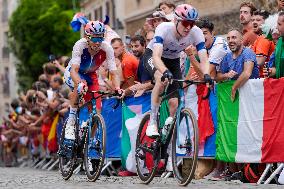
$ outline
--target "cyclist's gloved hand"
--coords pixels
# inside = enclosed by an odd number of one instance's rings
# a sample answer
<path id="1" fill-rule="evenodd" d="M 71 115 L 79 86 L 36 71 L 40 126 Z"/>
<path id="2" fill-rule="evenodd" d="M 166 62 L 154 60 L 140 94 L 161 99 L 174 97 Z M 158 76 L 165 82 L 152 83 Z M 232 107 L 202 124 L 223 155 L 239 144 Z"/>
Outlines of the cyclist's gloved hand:
<path id="1" fill-rule="evenodd" d="M 77 92 L 79 95 L 85 95 L 86 94 L 88 90 L 88 86 L 83 82 L 82 81 L 78 83 Z"/>
<path id="2" fill-rule="evenodd" d="M 213 81 L 209 74 L 204 74 L 204 81 L 210 85 L 214 84 L 213 83 Z"/>
<path id="3" fill-rule="evenodd" d="M 119 88 L 116 88 L 115 90 L 115 94 L 117 94 L 117 96 L 122 97 L 124 93 L 124 90 Z"/>
<path id="4" fill-rule="evenodd" d="M 164 82 L 166 78 L 169 80 L 173 79 L 173 77 L 172 73 L 168 70 L 166 70 L 163 74 L 162 78 L 161 76 L 161 81 Z"/>

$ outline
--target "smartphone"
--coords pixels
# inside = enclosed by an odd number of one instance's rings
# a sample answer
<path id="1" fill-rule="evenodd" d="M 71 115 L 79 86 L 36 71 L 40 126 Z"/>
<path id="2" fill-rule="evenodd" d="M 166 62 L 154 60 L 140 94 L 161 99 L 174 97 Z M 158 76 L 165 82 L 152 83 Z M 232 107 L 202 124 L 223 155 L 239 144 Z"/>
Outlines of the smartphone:
<path id="1" fill-rule="evenodd" d="M 129 35 L 125 35 L 125 42 L 128 46 L 130 44 L 131 38 Z"/>

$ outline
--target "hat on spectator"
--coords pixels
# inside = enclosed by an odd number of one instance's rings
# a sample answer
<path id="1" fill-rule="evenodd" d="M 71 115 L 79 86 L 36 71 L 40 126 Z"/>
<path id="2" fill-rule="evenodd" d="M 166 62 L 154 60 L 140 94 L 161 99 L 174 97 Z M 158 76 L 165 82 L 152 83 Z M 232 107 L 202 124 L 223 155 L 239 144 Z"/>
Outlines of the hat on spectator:
<path id="1" fill-rule="evenodd" d="M 161 18 L 165 21 L 170 21 L 166 16 L 164 12 L 160 10 L 158 10 L 154 12 L 150 18 L 145 18 L 147 19 L 145 20 L 150 22 L 155 19 L 160 18 Z"/>

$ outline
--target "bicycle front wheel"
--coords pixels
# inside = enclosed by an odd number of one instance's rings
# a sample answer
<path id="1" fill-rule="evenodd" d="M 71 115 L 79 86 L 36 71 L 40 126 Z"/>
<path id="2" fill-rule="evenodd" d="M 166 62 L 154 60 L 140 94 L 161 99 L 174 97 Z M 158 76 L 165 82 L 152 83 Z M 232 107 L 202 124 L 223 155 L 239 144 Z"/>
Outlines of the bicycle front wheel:
<path id="1" fill-rule="evenodd" d="M 92 125 L 91 125 L 86 133 L 86 140 L 84 150 L 84 163 L 88 180 L 93 182 L 97 180 L 101 173 L 104 164 L 106 149 L 106 128 L 105 123 L 103 117 L 99 114 L 97 114 L 93 116 Z"/>
<path id="2" fill-rule="evenodd" d="M 147 184 L 151 182 L 155 176 L 160 158 L 159 150 L 159 146 L 156 140 L 154 139 L 149 138 L 146 134 L 146 129 L 148 125 L 150 119 L 150 115 L 148 112 L 143 118 L 139 126 L 138 133 L 137 132 L 136 147 L 135 156 L 137 172 L 139 177 L 144 184 Z"/>
<path id="3" fill-rule="evenodd" d="M 65 156 L 59 156 L 59 166 L 61 174 L 64 180 L 68 180 L 72 175 L 75 167 L 76 162 L 75 151 L 71 157 Z M 59 147 L 62 148 L 64 148 L 63 143 L 65 136 L 65 130 L 67 122 L 69 118 L 67 118 L 63 126 L 61 135 L 60 139 L 60 143 Z M 78 127 L 76 126 L 75 126 L 76 128 Z M 59 150 L 61 150 L 60 148 Z"/>
<path id="4" fill-rule="evenodd" d="M 178 179 L 179 185 L 184 186 L 188 185 L 194 177 L 195 170 L 197 165 L 198 155 L 198 146 L 199 140 L 197 120 L 193 112 L 190 109 L 186 108 L 180 112 L 179 126 L 177 126 L 178 122 L 177 119 L 173 134 L 172 147 L 172 160 L 173 170 L 176 178 Z"/>

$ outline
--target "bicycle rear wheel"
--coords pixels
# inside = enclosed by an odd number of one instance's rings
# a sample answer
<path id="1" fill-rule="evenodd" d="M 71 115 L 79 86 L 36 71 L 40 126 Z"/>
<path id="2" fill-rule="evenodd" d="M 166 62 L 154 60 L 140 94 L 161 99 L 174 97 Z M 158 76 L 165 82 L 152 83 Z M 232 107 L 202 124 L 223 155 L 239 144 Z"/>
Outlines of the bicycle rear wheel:
<path id="1" fill-rule="evenodd" d="M 153 179 L 156 173 L 158 165 L 160 158 L 159 147 L 157 141 L 146 136 L 146 129 L 148 125 L 150 119 L 150 115 L 148 112 L 143 118 L 139 126 L 138 133 L 137 132 L 136 147 L 135 156 L 137 172 L 139 177 L 144 184 L 146 184 L 150 183 Z"/>
<path id="2" fill-rule="evenodd" d="M 103 168 L 106 150 L 106 130 L 105 123 L 103 117 L 99 114 L 97 114 L 93 116 L 92 124 L 89 128 L 86 135 L 86 140 L 84 150 L 84 163 L 88 180 L 93 182 L 97 180 L 101 173 L 102 168 Z"/>
<path id="3" fill-rule="evenodd" d="M 63 156 L 59 156 L 59 166 L 61 174 L 64 180 L 68 180 L 72 175 L 75 167 L 76 162 L 75 151 L 71 157 Z M 60 143 L 59 147 L 61 148 L 63 147 L 63 143 L 65 136 L 65 130 L 68 119 L 67 118 L 63 126 L 61 135 L 60 139 Z M 77 126 L 76 127 L 77 129 Z"/>
<path id="4" fill-rule="evenodd" d="M 174 130 L 172 144 L 172 156 L 173 170 L 176 178 L 178 179 L 179 185 L 184 186 L 188 185 L 194 177 L 195 170 L 197 165 L 198 155 L 198 145 L 199 141 L 198 128 L 197 121 L 195 116 L 191 110 L 186 108 L 181 111 L 180 116 L 179 123 L 179 127 L 177 127 L 177 121 Z"/>

